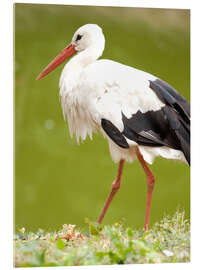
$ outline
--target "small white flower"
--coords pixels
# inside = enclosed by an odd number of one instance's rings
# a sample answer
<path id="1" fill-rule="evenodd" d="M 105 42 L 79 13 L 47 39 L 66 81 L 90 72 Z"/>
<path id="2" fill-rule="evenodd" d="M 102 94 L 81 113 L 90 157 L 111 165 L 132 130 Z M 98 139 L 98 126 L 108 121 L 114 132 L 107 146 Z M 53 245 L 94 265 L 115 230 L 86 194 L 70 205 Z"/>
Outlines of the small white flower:
<path id="1" fill-rule="evenodd" d="M 163 253 L 168 257 L 170 257 L 174 255 L 174 253 L 168 250 L 163 250 Z"/>
<path id="2" fill-rule="evenodd" d="M 25 230 L 25 228 L 23 227 L 19 229 L 20 232 L 24 234 Z"/>

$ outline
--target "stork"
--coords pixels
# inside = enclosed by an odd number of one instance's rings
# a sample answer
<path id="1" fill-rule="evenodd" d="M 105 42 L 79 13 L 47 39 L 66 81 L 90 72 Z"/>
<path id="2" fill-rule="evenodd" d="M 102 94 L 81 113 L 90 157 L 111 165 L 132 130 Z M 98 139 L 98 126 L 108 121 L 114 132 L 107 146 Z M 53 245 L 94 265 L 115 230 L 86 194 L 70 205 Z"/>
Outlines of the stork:
<path id="1" fill-rule="evenodd" d="M 38 80 L 45 76 L 67 59 L 73 55 L 76 54 L 65 66 L 62 72 L 59 83 L 60 91 L 60 96 L 64 119 L 68 121 L 71 138 L 74 133 L 78 142 L 85 140 L 88 134 L 92 139 L 92 133 L 99 130 L 108 141 L 111 157 L 114 162 L 119 162 L 118 172 L 116 178 L 112 184 L 111 190 L 97 223 L 101 223 L 108 208 L 113 198 L 121 185 L 123 167 L 125 161 L 132 162 L 137 159 L 141 164 L 146 175 L 147 189 L 147 198 L 144 230 L 148 230 L 149 224 L 150 209 L 153 189 L 154 188 L 155 178 L 147 163 L 152 164 L 155 157 L 160 156 L 167 159 L 180 160 L 190 165 L 190 105 L 172 86 L 160 79 L 148 73 L 110 60 L 103 59 L 97 60 L 103 53 L 105 43 L 105 39 L 101 28 L 95 24 L 86 24 L 78 29 L 73 36 L 71 43 L 61 51 L 55 59 L 41 72 L 37 78 Z"/>

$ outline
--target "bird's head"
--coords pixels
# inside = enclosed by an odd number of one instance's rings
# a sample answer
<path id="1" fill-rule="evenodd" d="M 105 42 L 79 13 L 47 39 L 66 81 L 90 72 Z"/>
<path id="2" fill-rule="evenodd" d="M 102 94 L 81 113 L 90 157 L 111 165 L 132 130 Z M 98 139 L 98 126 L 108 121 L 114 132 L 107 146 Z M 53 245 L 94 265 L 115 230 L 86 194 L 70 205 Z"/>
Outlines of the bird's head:
<path id="1" fill-rule="evenodd" d="M 88 50 L 95 54 L 96 52 L 96 57 L 99 57 L 102 53 L 104 48 L 105 42 L 104 36 L 102 32 L 102 30 L 98 25 L 94 24 L 86 24 L 78 29 L 74 34 L 72 40 L 72 42 L 58 54 L 54 60 L 41 72 L 36 79 L 38 80 L 45 76 L 53 70 L 67 59 L 73 55 L 78 52 L 79 53 L 83 51 L 87 51 Z"/>
<path id="2" fill-rule="evenodd" d="M 96 47 L 99 49 L 98 47 L 100 46 L 100 47 L 104 48 L 104 42 L 105 44 L 104 36 L 102 32 L 102 30 L 98 25 L 94 24 L 86 24 L 78 29 L 75 33 L 72 40 L 71 44 L 75 47 L 75 50 L 79 52 L 85 50 L 89 48 Z"/>

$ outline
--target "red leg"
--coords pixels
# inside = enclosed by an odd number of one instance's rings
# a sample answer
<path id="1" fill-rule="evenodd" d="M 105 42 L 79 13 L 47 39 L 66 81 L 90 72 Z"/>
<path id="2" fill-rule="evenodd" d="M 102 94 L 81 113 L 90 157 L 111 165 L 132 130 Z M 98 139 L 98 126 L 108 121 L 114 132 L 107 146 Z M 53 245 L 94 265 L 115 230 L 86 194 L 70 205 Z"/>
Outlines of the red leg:
<path id="1" fill-rule="evenodd" d="M 113 198 L 120 187 L 121 185 L 121 180 L 123 168 L 125 160 L 123 159 L 121 159 L 119 165 L 118 172 L 116 180 L 112 183 L 112 186 L 111 191 L 107 199 L 103 209 L 99 217 L 98 222 L 98 223 L 102 224 L 101 223 L 108 208 Z"/>
<path id="2" fill-rule="evenodd" d="M 137 146 L 136 148 L 136 154 L 145 172 L 146 176 L 148 192 L 147 195 L 146 213 L 145 222 L 145 231 L 147 231 L 149 226 L 149 221 L 150 211 L 151 203 L 152 193 L 155 181 L 155 178 L 144 159 Z"/>

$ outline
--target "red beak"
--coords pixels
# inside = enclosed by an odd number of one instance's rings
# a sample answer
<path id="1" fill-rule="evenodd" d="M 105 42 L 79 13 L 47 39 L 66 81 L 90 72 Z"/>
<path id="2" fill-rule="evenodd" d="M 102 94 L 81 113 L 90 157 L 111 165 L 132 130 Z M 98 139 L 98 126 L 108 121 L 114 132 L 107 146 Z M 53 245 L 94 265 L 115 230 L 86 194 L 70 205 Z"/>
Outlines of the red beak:
<path id="1" fill-rule="evenodd" d="M 59 53 L 53 61 L 41 72 L 36 79 L 36 80 L 40 80 L 41 78 L 45 76 L 52 71 L 58 66 L 62 63 L 67 59 L 77 52 L 75 49 L 74 45 L 70 44 Z"/>

